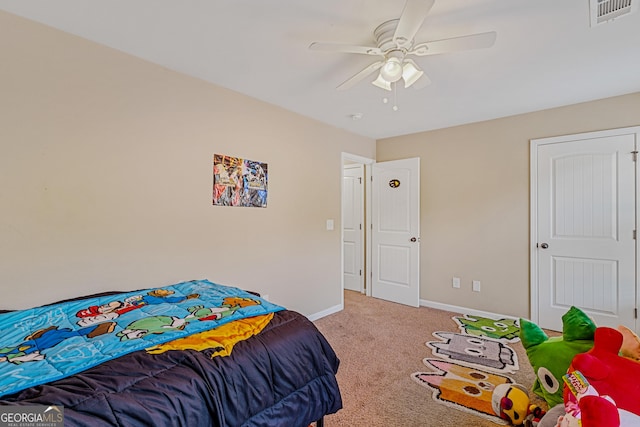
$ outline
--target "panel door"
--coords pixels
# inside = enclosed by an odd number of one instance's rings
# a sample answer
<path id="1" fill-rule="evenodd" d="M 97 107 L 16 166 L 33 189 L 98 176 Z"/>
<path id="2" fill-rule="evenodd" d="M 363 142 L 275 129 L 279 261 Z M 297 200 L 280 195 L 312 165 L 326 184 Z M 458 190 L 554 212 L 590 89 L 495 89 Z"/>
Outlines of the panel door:
<path id="1" fill-rule="evenodd" d="M 413 158 L 373 164 L 372 172 L 373 179 L 372 190 L 372 296 L 383 299 L 416 307 L 419 306 L 420 266 L 420 158 Z"/>
<path id="2" fill-rule="evenodd" d="M 343 172 L 343 198 L 342 202 L 343 210 L 343 253 L 344 289 L 362 292 L 364 288 L 364 232 L 363 228 L 364 224 L 364 200 L 363 191 L 364 165 L 358 164 L 345 166 Z"/>
<path id="3" fill-rule="evenodd" d="M 619 135 L 547 144 L 538 147 L 538 237 L 536 250 L 538 254 L 539 322 L 542 327 L 557 330 L 562 329 L 561 316 L 572 306 L 578 306 L 593 318 L 598 326 L 615 326 L 623 324 L 635 330 L 636 268 L 636 244 L 634 239 L 635 219 L 635 164 L 632 157 L 635 146 L 635 135 Z"/>

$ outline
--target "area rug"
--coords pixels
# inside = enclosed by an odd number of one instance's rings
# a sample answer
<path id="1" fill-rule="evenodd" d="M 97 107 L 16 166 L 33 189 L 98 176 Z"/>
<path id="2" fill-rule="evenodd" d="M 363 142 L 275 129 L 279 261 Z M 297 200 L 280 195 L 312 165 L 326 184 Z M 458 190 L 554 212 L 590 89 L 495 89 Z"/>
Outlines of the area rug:
<path id="1" fill-rule="evenodd" d="M 434 356 L 464 364 L 465 366 L 480 369 L 484 369 L 500 373 L 515 373 L 519 368 L 517 354 L 512 348 L 500 341 L 473 335 L 439 331 L 432 334 L 443 341 L 431 341 L 426 343 L 427 347 L 431 348 Z"/>
<path id="2" fill-rule="evenodd" d="M 420 384 L 433 390 L 432 396 L 435 401 L 448 406 L 492 421 L 498 424 L 505 425 L 509 424 L 494 413 L 491 402 L 493 389 L 498 385 L 515 382 L 509 377 L 483 371 L 452 362 L 448 362 L 440 359 L 424 359 L 424 363 L 431 368 L 432 372 L 415 372 L 411 377 Z"/>
<path id="3" fill-rule="evenodd" d="M 494 339 L 504 342 L 510 342 L 512 343 L 520 341 L 519 334 L 520 328 L 518 319 L 506 319 L 508 318 L 495 319 L 479 316 L 466 315 L 462 316 L 454 316 L 453 318 L 462 333 Z"/>
<path id="4" fill-rule="evenodd" d="M 460 331 L 439 331 L 432 334 L 438 341 L 429 341 L 425 344 L 436 358 L 425 357 L 422 362 L 430 369 L 426 372 L 415 372 L 411 376 L 414 381 L 431 390 L 433 399 L 439 403 L 490 420 L 497 424 L 505 425 L 509 424 L 495 413 L 492 406 L 492 394 L 496 386 L 515 381 L 505 374 L 519 371 L 517 353 L 507 344 L 519 341 L 519 325 L 516 319 L 494 319 L 478 316 L 465 315 L 452 317 L 456 325 L 451 327 Z"/>

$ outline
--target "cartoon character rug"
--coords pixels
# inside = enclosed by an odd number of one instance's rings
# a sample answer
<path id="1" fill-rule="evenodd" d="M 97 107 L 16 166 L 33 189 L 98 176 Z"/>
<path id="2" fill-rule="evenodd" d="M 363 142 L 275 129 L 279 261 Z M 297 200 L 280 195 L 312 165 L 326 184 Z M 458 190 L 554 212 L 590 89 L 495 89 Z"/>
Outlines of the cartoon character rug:
<path id="1" fill-rule="evenodd" d="M 427 347 L 431 348 L 434 356 L 458 362 L 470 367 L 488 370 L 501 373 L 505 372 L 509 372 L 513 373 L 519 369 L 517 354 L 512 348 L 500 341 L 478 336 L 447 332 L 434 332 L 433 334 L 436 338 L 440 338 L 443 341 L 431 341 L 426 343 Z"/>
<path id="2" fill-rule="evenodd" d="M 424 359 L 424 363 L 433 370 L 429 372 L 415 372 L 411 377 L 420 384 L 433 390 L 432 396 L 435 401 L 456 409 L 490 420 L 498 424 L 507 425 L 508 423 L 495 414 L 492 408 L 492 395 L 494 388 L 500 384 L 515 382 L 509 377 L 472 368 L 460 364 L 439 359 Z"/>
<path id="3" fill-rule="evenodd" d="M 138 350 L 156 346 L 181 338 L 212 329 L 235 320 L 273 313 L 284 309 L 240 289 L 215 284 L 205 280 L 179 283 L 171 286 L 86 299 L 0 314 L 0 396 L 72 375 L 104 362 Z"/>
<path id="4" fill-rule="evenodd" d="M 454 316 L 453 319 L 458 326 L 461 332 L 466 334 L 494 339 L 504 342 L 508 342 L 512 343 L 520 341 L 519 334 L 520 329 L 519 320 L 502 318 L 498 320 L 480 316 L 465 315 L 463 316 Z"/>
<path id="5" fill-rule="evenodd" d="M 433 336 L 439 340 L 426 342 L 426 346 L 431 349 L 434 358 L 427 357 L 422 361 L 430 371 L 413 373 L 411 378 L 419 384 L 431 390 L 433 399 L 437 402 L 462 411 L 490 420 L 495 423 L 504 425 L 509 424 L 495 413 L 492 407 L 492 391 L 500 384 L 514 383 L 513 379 L 504 374 L 513 373 L 519 370 L 517 354 L 508 344 L 519 340 L 519 326 L 517 320 L 503 319 L 496 320 L 484 317 L 464 315 L 452 317 L 461 333 L 444 331 L 433 332 Z"/>

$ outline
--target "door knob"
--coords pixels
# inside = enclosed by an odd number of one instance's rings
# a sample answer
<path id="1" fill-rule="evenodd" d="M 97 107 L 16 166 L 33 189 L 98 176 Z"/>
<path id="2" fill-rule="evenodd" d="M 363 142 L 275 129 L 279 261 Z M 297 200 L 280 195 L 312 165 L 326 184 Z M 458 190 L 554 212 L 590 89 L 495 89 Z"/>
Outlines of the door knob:
<path id="1" fill-rule="evenodd" d="M 546 249 L 550 246 L 546 243 L 543 243 L 539 246 L 543 249 Z"/>
<path id="2" fill-rule="evenodd" d="M 417 238 L 415 237 L 413 237 L 409 240 L 412 242 L 416 242 L 417 240 Z"/>

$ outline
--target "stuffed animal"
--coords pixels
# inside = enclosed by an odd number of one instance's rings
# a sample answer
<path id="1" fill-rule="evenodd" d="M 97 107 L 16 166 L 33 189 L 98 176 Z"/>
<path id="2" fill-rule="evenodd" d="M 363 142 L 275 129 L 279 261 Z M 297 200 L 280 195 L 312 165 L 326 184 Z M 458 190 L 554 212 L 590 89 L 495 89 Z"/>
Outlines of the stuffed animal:
<path id="1" fill-rule="evenodd" d="M 563 335 L 549 338 L 541 328 L 526 319 L 520 319 L 520 337 L 527 354 L 530 363 L 536 375 L 536 379 L 533 385 L 533 392 L 544 399 L 550 408 L 563 403 L 563 382 L 562 378 L 565 374 L 575 355 L 590 350 L 593 346 L 593 338 L 596 325 L 583 311 L 576 307 L 572 307 L 562 316 L 563 328 Z"/>
<path id="2" fill-rule="evenodd" d="M 640 350 L 638 338 L 630 329 L 619 325 L 618 330 L 622 336 L 622 343 L 619 351 L 620 357 L 616 357 L 618 337 L 614 330 L 606 331 L 602 328 L 598 328 L 595 334 L 596 338 L 594 348 L 585 354 L 576 355 L 569 368 L 569 372 L 563 377 L 565 383 L 564 392 L 566 402 L 551 408 L 539 423 L 538 427 L 640 427 L 640 416 L 616 406 L 616 401 L 610 396 L 601 394 L 596 387 L 602 387 L 602 383 L 608 381 L 602 373 L 611 369 L 597 366 L 601 362 L 594 362 L 592 354 L 599 355 L 606 347 L 605 342 L 615 339 L 615 345 L 606 350 L 606 360 L 615 367 L 619 365 L 619 359 L 635 360 L 634 356 Z M 632 378 L 638 375 L 637 368 L 640 364 L 636 362 L 629 363 L 624 362 L 630 370 L 621 369 Z M 576 371 L 575 365 L 587 370 L 590 374 L 586 375 L 581 371 Z M 616 387 L 617 393 L 627 394 L 626 387 L 622 388 Z M 633 401 L 634 405 L 640 397 L 636 396 Z M 598 368 L 592 373 L 593 367 Z"/>
<path id="3" fill-rule="evenodd" d="M 559 404 L 554 407 L 550 408 L 546 413 L 541 419 L 537 427 L 558 427 L 558 421 L 560 416 L 564 417 L 566 414 L 564 404 Z"/>
<path id="4" fill-rule="evenodd" d="M 580 398 L 579 412 L 569 413 L 559 417 L 557 422 L 556 427 L 619 427 L 623 426 L 628 427 L 636 426 L 639 424 L 621 424 L 619 412 L 614 403 L 607 398 L 595 395 L 588 395 Z"/>
<path id="5" fill-rule="evenodd" d="M 529 408 L 529 414 L 525 421 L 525 427 L 532 427 L 539 426 L 539 424 L 542 419 L 547 413 L 540 407 L 532 403 Z"/>
<path id="6" fill-rule="evenodd" d="M 616 329 L 623 335 L 623 342 L 620 351 L 620 355 L 624 357 L 638 361 L 640 361 L 640 339 L 633 331 L 626 327 L 621 325 Z"/>
<path id="7" fill-rule="evenodd" d="M 636 427 L 640 426 L 640 417 L 630 412 L 616 408 L 614 404 L 604 398 L 594 396 L 583 399 L 585 400 L 581 405 L 582 417 L 582 421 L 569 414 L 559 416 L 557 422 L 553 427 Z M 538 427 L 543 427 L 544 417 Z"/>
<path id="8" fill-rule="evenodd" d="M 527 389 L 519 384 L 508 383 L 502 384 L 495 387 L 492 394 L 492 408 L 497 415 L 516 426 L 523 425 L 527 427 L 536 426 L 538 422 L 544 414 L 544 411 L 536 405 L 530 404 L 529 395 Z"/>
<path id="9" fill-rule="evenodd" d="M 640 363 L 618 355 L 623 342 L 623 336 L 618 330 L 606 327 L 600 327 L 595 330 L 594 346 L 590 351 L 575 356 L 567 372 L 579 371 L 589 384 L 601 395 L 609 398 L 619 410 L 624 410 L 636 415 L 640 416 Z M 569 387 L 565 387 L 564 394 L 565 408 L 576 404 L 577 399 Z M 585 411 L 582 407 L 584 398 L 578 404 L 583 413 L 582 419 L 584 427 L 589 427 L 585 422 Z M 595 405 L 600 401 L 593 399 L 588 400 Z M 597 424 L 598 427 L 607 426 L 604 424 Z M 636 425 L 640 425 L 640 417 L 639 417 Z"/>
<path id="10" fill-rule="evenodd" d="M 557 423 L 552 427 L 636 427 L 640 426 L 640 416 L 625 410 L 617 408 L 614 401 L 610 397 L 597 395 L 597 391 L 593 388 L 596 394 L 588 394 L 579 398 L 577 406 L 569 403 L 569 407 L 565 408 L 568 412 L 558 416 L 556 413 Z M 538 427 L 546 426 L 544 417 Z M 553 416 L 554 411 L 549 411 L 547 414 Z"/>
<path id="11" fill-rule="evenodd" d="M 576 371 L 569 368 L 570 371 L 563 378 L 565 384 L 564 391 L 566 416 L 558 418 L 558 427 L 569 427 L 577 426 L 620 427 L 620 419 L 617 408 L 614 401 L 608 396 L 601 396 L 597 390 L 589 382 L 580 371 Z"/>

